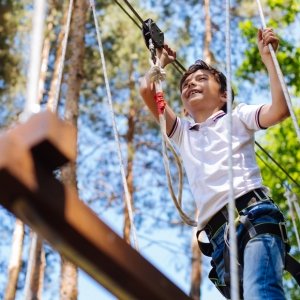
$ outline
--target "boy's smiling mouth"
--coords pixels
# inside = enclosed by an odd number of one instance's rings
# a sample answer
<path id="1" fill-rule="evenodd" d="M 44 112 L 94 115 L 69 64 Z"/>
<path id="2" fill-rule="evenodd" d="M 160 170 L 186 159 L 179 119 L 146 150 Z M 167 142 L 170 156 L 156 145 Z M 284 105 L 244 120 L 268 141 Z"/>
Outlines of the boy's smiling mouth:
<path id="1" fill-rule="evenodd" d="M 189 97 L 195 94 L 202 94 L 202 91 L 198 89 L 193 89 L 189 91 L 187 96 Z"/>

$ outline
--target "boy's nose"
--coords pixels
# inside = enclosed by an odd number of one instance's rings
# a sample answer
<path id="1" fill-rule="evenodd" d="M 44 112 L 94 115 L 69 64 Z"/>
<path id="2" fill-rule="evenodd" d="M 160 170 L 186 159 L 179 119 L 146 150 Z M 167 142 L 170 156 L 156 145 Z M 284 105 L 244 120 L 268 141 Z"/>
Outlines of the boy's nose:
<path id="1" fill-rule="evenodd" d="M 195 84 L 193 81 L 190 81 L 188 85 L 188 89 L 189 88 L 196 85 Z"/>

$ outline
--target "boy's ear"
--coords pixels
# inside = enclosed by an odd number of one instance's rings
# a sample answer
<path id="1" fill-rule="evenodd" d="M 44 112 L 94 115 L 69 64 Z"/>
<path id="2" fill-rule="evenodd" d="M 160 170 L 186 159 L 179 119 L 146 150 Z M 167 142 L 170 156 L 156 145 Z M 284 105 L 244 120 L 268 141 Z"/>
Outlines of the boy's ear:
<path id="1" fill-rule="evenodd" d="M 226 91 L 222 93 L 221 96 L 221 101 L 224 103 L 228 102 L 227 101 L 227 91 Z"/>

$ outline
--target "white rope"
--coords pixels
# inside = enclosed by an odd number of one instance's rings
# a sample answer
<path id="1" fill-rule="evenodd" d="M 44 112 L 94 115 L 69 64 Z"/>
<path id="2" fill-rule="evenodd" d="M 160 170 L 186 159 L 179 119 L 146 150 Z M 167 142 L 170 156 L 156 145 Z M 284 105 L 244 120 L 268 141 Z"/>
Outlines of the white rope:
<path id="1" fill-rule="evenodd" d="M 34 0 L 34 7 L 32 25 L 31 39 L 30 48 L 30 53 L 29 68 L 27 76 L 26 99 L 24 110 L 20 117 L 20 121 L 25 122 L 32 114 L 40 111 L 40 105 L 38 101 L 38 84 L 40 72 L 41 56 L 43 40 L 44 32 L 44 24 L 46 12 L 46 0 Z"/>
<path id="2" fill-rule="evenodd" d="M 162 137 L 162 150 L 164 167 L 168 182 L 168 186 L 171 197 L 178 212 L 183 221 L 188 225 L 195 227 L 197 227 L 197 222 L 189 217 L 182 209 L 182 201 L 183 179 L 183 169 L 181 161 L 177 153 L 169 139 L 166 133 L 166 119 L 164 115 L 160 114 L 159 119 L 160 129 Z M 176 197 L 174 190 L 171 175 L 168 155 L 167 154 L 167 146 L 171 151 L 175 159 L 178 172 L 179 176 L 178 177 L 178 194 Z M 159 81 L 154 82 L 156 91 L 158 92 L 161 91 L 161 82 Z"/>
<path id="3" fill-rule="evenodd" d="M 109 82 L 106 68 L 106 64 L 105 59 L 102 43 L 99 23 L 96 16 L 96 12 L 95 5 L 94 1 L 90 0 L 90 3 L 93 13 L 97 36 L 99 49 L 102 65 L 104 77 L 106 89 L 110 112 L 112 121 L 114 136 L 116 142 L 119 161 L 121 174 L 122 177 L 125 196 L 125 200 L 128 211 L 129 217 L 130 222 L 132 230 L 131 230 L 136 250 L 138 248 L 138 244 L 136 234 L 136 229 L 133 220 L 133 212 L 131 198 L 128 188 L 128 184 L 126 178 L 123 161 L 122 156 L 121 149 L 118 132 L 114 114 L 112 99 Z"/>
<path id="4" fill-rule="evenodd" d="M 60 93 L 61 88 L 63 71 L 65 63 L 66 52 L 68 43 L 68 39 L 70 30 L 70 26 L 71 22 L 73 7 L 73 0 L 70 0 L 69 5 L 67 19 L 65 27 L 65 31 L 64 38 L 62 44 L 62 52 L 59 64 L 58 78 L 55 93 L 54 99 L 52 103 L 49 103 L 49 107 L 52 112 L 57 112 Z"/>
<path id="5" fill-rule="evenodd" d="M 292 202 L 294 205 L 299 221 L 300 221 L 300 209 L 297 197 L 295 193 L 293 193 L 292 198 L 291 197 Z"/>
<path id="6" fill-rule="evenodd" d="M 29 119 L 31 115 L 40 111 L 40 104 L 38 98 L 39 79 L 40 75 L 41 67 L 41 57 L 42 47 L 44 35 L 44 24 L 46 13 L 46 0 L 34 0 L 34 6 L 31 35 L 30 52 L 29 68 L 27 76 L 26 96 L 26 100 L 24 109 L 22 113 L 19 118 L 21 122 L 25 122 Z M 37 246 L 38 237 L 37 233 L 33 232 L 32 235 L 31 240 L 29 257 L 26 275 L 24 289 L 24 295 L 23 299 L 31 299 L 32 295 L 30 283 L 32 275 L 34 271 L 35 264 L 34 263 L 34 257 Z"/>
<path id="7" fill-rule="evenodd" d="M 294 111 L 292 105 L 291 99 L 286 85 L 284 79 L 283 75 L 274 50 L 271 44 L 268 44 L 268 45 L 271 55 L 281 86 L 291 117 L 299 142 L 300 142 L 300 131 L 297 119 Z M 256 0 L 258 6 L 259 14 L 260 16 L 263 29 L 267 28 L 266 27 L 266 24 L 262 7 L 260 0 Z"/>
<path id="8" fill-rule="evenodd" d="M 285 193 L 284 194 L 287 200 L 288 200 L 288 204 L 291 217 L 294 230 L 296 237 L 297 242 L 299 250 L 300 252 L 300 241 L 298 229 L 296 223 L 296 221 L 293 209 L 292 202 L 292 197 L 295 195 L 291 192 L 290 188 L 286 185 L 284 185 L 285 189 Z"/>
<path id="9" fill-rule="evenodd" d="M 228 121 L 227 125 L 228 129 L 228 167 L 229 187 L 228 202 L 229 230 L 230 252 L 230 276 L 231 300 L 239 300 L 239 286 L 237 252 L 237 243 L 235 221 L 235 201 L 234 197 L 233 176 L 233 161 L 232 154 L 233 156 L 232 145 L 232 107 L 231 72 L 231 50 L 230 27 L 230 0 L 226 0 L 226 63 L 227 83 L 227 111 Z"/>
<path id="10" fill-rule="evenodd" d="M 162 138 L 162 147 L 163 161 L 168 183 L 168 187 L 171 197 L 176 208 L 182 220 L 188 225 L 192 226 L 197 227 L 197 222 L 189 217 L 182 209 L 182 201 L 183 179 L 183 167 L 181 161 L 168 136 L 166 132 L 166 121 L 165 114 L 159 114 L 159 118 L 160 130 Z M 162 81 L 166 79 L 166 74 L 164 70 L 160 65 L 160 61 L 156 55 L 156 63 L 155 65 L 150 58 L 151 69 L 148 71 L 148 75 L 150 82 L 154 83 L 155 90 L 156 94 L 162 92 Z M 167 148 L 169 148 L 173 155 L 175 159 L 176 164 L 179 176 L 178 177 L 178 192 L 176 196 L 174 191 L 170 169 L 169 160 L 167 152 Z M 155 49 L 151 39 L 149 41 L 149 49 Z"/>

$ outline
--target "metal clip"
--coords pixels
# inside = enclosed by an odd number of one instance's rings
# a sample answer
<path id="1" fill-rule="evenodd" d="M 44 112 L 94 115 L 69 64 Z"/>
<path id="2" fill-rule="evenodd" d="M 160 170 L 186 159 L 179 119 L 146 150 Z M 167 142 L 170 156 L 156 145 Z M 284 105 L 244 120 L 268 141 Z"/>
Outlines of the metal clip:
<path id="1" fill-rule="evenodd" d="M 284 243 L 288 243 L 289 242 L 288 239 L 286 228 L 286 227 L 284 222 L 280 222 L 278 223 L 281 234 L 282 239 Z"/>

